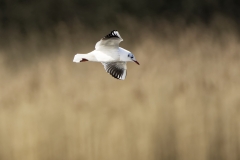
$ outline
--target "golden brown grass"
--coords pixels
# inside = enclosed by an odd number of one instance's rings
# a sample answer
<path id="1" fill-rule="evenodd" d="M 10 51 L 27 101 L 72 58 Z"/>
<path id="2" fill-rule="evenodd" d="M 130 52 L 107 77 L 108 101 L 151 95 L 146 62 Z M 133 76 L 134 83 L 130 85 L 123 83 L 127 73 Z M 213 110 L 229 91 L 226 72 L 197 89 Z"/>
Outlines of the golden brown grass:
<path id="1" fill-rule="evenodd" d="M 129 44 L 133 39 L 125 32 L 120 32 L 125 41 L 121 45 L 134 53 L 141 65 L 137 66 L 133 63 L 128 63 L 128 75 L 126 81 L 120 81 L 113 78 L 105 72 L 101 64 L 97 63 L 86 63 L 76 64 L 72 63 L 73 55 L 77 52 L 85 52 L 90 51 L 97 40 L 104 34 L 108 32 L 100 32 L 90 38 L 91 33 L 81 28 L 77 34 L 70 34 L 63 25 L 57 32 L 60 36 L 58 45 L 49 51 L 45 51 L 48 55 L 41 56 L 39 52 L 38 39 L 41 35 L 32 34 L 27 41 L 22 42 L 18 41 L 10 44 L 8 48 L 1 52 L 10 52 L 10 56 L 1 56 L 0 67 L 0 160 L 80 160 L 135 160 L 219 160 L 223 159 L 234 160 L 240 159 L 240 71 L 240 45 L 238 37 L 234 30 L 220 29 L 221 32 L 198 25 L 183 28 L 164 23 L 152 28 L 138 29 L 142 34 L 137 36 L 136 42 L 139 46 Z M 17 63 L 17 58 L 22 59 L 16 52 L 29 50 L 36 55 Z M 136 34 L 134 27 L 128 30 L 132 35 Z M 85 35 L 86 42 L 80 42 L 81 37 Z M 17 56 L 10 61 L 11 56 Z"/>

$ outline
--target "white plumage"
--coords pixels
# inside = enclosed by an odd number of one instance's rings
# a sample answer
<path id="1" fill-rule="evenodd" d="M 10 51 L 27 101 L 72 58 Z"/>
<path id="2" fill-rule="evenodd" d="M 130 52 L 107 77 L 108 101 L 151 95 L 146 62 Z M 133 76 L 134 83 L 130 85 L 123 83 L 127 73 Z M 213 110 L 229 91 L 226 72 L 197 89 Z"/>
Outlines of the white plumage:
<path id="1" fill-rule="evenodd" d="M 122 80 L 126 79 L 127 71 L 127 65 L 126 65 L 128 61 L 137 63 L 139 65 L 134 56 L 131 52 L 120 47 L 119 48 L 119 43 L 123 40 L 117 30 L 113 30 L 112 32 L 104 37 L 99 41 L 97 42 L 95 46 L 95 50 L 89 53 L 85 54 L 76 54 L 74 57 L 73 62 L 79 63 L 80 62 L 91 61 L 96 62 L 100 62 L 104 65 L 104 69 L 111 75 L 115 78 Z"/>

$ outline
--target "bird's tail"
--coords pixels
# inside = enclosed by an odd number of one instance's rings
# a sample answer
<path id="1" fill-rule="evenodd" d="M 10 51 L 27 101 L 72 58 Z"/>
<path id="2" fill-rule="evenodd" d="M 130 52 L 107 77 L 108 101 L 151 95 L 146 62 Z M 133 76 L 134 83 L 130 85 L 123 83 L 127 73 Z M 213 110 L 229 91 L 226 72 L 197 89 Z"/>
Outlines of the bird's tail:
<path id="1" fill-rule="evenodd" d="M 87 54 L 76 54 L 74 57 L 73 62 L 79 63 L 80 62 L 90 61 L 87 59 Z"/>

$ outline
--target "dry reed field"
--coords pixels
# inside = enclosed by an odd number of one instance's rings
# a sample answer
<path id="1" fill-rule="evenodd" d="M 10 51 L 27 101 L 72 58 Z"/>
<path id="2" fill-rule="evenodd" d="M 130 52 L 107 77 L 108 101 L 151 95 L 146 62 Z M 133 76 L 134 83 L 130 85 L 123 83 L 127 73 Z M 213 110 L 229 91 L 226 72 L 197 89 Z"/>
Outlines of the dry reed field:
<path id="1" fill-rule="evenodd" d="M 51 33 L 41 34 L 37 32 L 29 33 L 24 39 L 13 31 L 7 39 L 7 45 L 1 50 L 0 67 L 0 160 L 7 160 L 161 160 L 236 160 L 240 159 L 240 44 L 239 37 L 236 30 L 230 25 L 220 26 L 225 23 L 216 23 L 209 27 L 199 24 L 183 27 L 167 23 L 161 23 L 143 28 L 137 28 L 137 24 L 124 30 L 119 30 L 124 40 L 120 45 L 133 52 L 140 64 L 128 63 L 128 75 L 125 81 L 116 80 L 106 73 L 100 63 L 92 63 L 88 62 L 77 64 L 71 62 L 75 53 L 83 53 L 93 50 L 95 43 L 112 29 L 103 29 L 95 34 L 77 24 L 72 30 L 63 24 L 56 29 L 56 35 Z M 57 42 L 46 37 L 55 37 Z"/>

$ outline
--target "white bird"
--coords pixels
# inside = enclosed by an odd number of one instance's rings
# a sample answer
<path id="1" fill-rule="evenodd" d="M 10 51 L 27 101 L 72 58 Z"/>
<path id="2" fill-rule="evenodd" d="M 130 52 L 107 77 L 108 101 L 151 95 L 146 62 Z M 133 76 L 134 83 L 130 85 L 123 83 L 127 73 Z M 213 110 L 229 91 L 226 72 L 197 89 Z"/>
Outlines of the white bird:
<path id="1" fill-rule="evenodd" d="M 89 53 L 85 54 L 76 54 L 74 57 L 73 62 L 79 63 L 80 62 L 91 61 L 96 62 L 100 62 L 104 65 L 104 69 L 111 75 L 115 78 L 122 80 L 124 80 L 127 74 L 127 62 L 134 62 L 139 65 L 138 61 L 135 58 L 133 54 L 129 51 L 120 47 L 119 48 L 119 43 L 123 40 L 117 30 L 113 30 L 112 32 L 101 39 L 101 40 L 97 42 L 95 46 L 95 50 Z"/>

